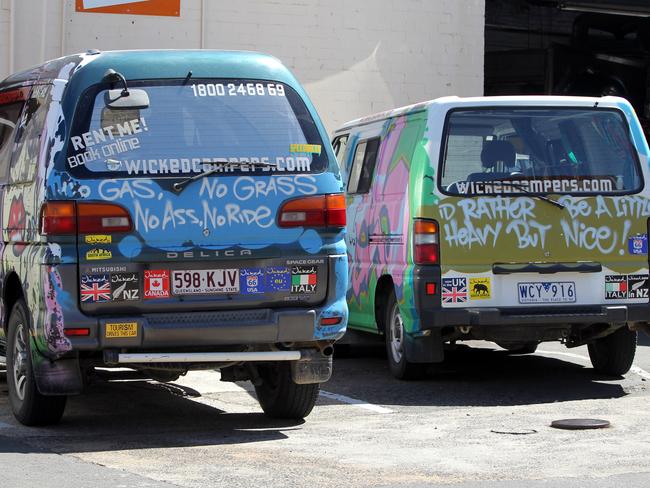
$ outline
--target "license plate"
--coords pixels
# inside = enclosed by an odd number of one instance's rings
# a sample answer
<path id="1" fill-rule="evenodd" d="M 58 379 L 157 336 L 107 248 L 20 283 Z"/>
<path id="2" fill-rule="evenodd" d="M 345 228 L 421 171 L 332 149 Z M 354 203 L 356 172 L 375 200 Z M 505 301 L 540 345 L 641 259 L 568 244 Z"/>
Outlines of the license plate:
<path id="1" fill-rule="evenodd" d="M 172 290 L 175 295 L 208 294 L 231 293 L 238 293 L 240 289 L 239 269 L 214 269 L 212 270 L 176 270 L 172 272 Z"/>
<path id="2" fill-rule="evenodd" d="M 129 322 L 125 323 L 106 323 L 105 336 L 107 338 L 124 338 L 137 337 L 138 330 L 136 322 Z"/>
<path id="3" fill-rule="evenodd" d="M 544 303 L 572 303 L 576 302 L 576 291 L 574 282 L 524 282 L 518 284 L 518 293 L 519 303 L 523 304 Z"/>

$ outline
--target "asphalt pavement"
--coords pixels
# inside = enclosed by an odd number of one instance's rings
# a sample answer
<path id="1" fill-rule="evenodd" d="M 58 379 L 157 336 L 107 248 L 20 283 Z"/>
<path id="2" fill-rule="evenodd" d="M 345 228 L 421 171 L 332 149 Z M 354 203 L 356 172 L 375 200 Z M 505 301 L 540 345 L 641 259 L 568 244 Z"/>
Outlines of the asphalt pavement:
<path id="1" fill-rule="evenodd" d="M 263 416 L 249 384 L 220 383 L 217 371 L 193 372 L 171 384 L 160 384 L 125 373 L 114 379 L 97 379 L 83 396 L 70 398 L 62 423 L 54 427 L 30 428 L 17 424 L 9 410 L 4 376 L 0 372 L 0 486 L 9 488 L 114 487 L 255 487 L 259 486 L 360 487 L 399 487 L 452 486 L 460 488 L 501 488 L 650 487 L 650 337 L 642 335 L 633 371 L 621 378 L 601 377 L 591 369 L 585 347 L 569 350 L 558 344 L 542 344 L 535 355 L 513 356 L 489 343 L 464 344 L 449 352 L 447 362 L 431 369 L 423 381 L 401 382 L 390 377 L 382 347 L 354 348 L 348 356 L 335 358 L 335 375 L 323 388 L 317 407 L 305 421 L 276 421 Z M 580 417 L 609 419 L 611 428 L 591 431 L 566 431 L 550 428 L 551 420 Z"/>

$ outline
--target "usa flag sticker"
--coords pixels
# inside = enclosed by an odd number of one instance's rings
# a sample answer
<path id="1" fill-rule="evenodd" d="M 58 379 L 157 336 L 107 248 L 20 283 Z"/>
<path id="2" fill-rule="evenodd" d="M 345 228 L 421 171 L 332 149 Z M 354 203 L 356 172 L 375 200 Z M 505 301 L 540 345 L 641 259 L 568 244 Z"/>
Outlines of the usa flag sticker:
<path id="1" fill-rule="evenodd" d="M 442 290 L 441 295 L 442 299 L 442 303 L 467 303 L 468 299 L 468 295 L 467 278 L 461 277 L 463 278 L 442 278 Z"/>

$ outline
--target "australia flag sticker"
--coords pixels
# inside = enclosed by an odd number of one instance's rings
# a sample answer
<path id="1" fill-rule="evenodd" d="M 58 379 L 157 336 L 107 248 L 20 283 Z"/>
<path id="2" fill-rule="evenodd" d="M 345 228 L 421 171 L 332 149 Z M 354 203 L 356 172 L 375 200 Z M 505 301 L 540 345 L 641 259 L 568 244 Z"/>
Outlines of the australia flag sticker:
<path id="1" fill-rule="evenodd" d="M 629 237 L 628 241 L 628 245 L 629 253 L 633 255 L 648 255 L 648 238 L 647 234 L 641 234 L 635 236 Z"/>

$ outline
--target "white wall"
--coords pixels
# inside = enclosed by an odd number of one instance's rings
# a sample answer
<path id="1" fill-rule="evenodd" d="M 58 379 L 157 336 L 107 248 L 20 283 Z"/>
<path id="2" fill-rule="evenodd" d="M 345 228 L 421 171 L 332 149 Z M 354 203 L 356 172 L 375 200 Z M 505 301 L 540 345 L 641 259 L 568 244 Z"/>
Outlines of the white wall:
<path id="1" fill-rule="evenodd" d="M 344 121 L 374 112 L 444 95 L 480 95 L 483 91 L 484 22 L 485 0 L 239 0 L 230 3 L 219 0 L 182 0 L 181 17 L 162 17 L 77 13 L 72 0 L 0 0 L 0 78 L 9 73 L 10 51 L 14 52 L 14 71 L 39 63 L 43 60 L 89 49 L 182 48 L 244 49 L 267 52 L 280 58 L 297 76 L 306 87 L 330 131 Z M 13 2 L 15 13 L 13 43 L 9 33 L 10 6 Z"/>

